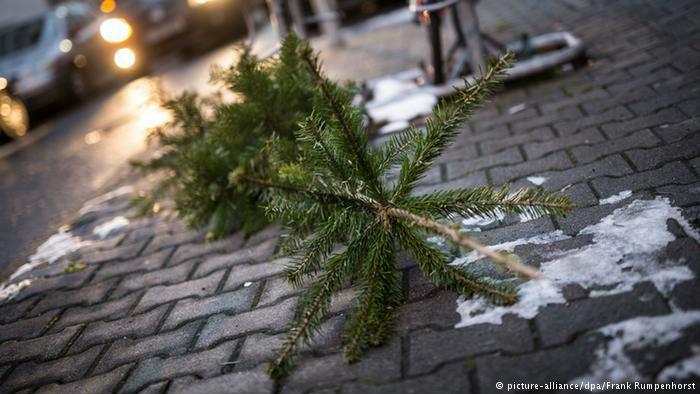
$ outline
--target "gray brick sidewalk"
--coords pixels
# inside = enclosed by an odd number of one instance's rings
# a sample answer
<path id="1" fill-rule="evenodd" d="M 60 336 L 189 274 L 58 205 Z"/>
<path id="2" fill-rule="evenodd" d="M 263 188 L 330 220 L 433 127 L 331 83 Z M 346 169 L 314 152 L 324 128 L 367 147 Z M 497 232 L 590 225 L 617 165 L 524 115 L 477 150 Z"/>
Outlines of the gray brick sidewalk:
<path id="1" fill-rule="evenodd" d="M 486 307 L 486 314 L 464 314 L 478 305 L 428 284 L 410 259 L 401 260 L 405 300 L 394 338 L 384 346 L 372 350 L 358 364 L 344 365 L 339 354 L 343 323 L 352 303 L 349 289 L 335 300 L 318 339 L 306 347 L 296 369 L 284 382 L 274 383 L 264 374 L 264 365 L 294 315 L 298 292 L 280 279 L 285 260 L 275 255 L 280 229 L 275 225 L 246 240 L 237 234 L 220 241 L 204 242 L 205 234 L 186 230 L 166 205 L 154 218 L 136 219 L 128 206 L 129 193 L 118 193 L 82 214 L 72 233 L 90 239 L 94 227 L 121 215 L 131 220 L 127 227 L 106 238 L 78 247 L 69 256 L 16 279 L 33 280 L 11 303 L 0 306 L 0 392 L 99 393 L 103 392 L 188 393 L 342 392 L 497 393 L 496 382 L 563 383 L 572 380 L 611 380 L 620 366 L 638 380 L 698 382 L 700 361 L 700 245 L 695 237 L 700 226 L 700 39 L 700 4 L 696 1 L 487 0 L 478 5 L 485 29 L 511 39 L 523 30 L 535 34 L 564 28 L 584 38 L 593 61 L 588 67 L 563 72 L 553 78 L 509 87 L 478 113 L 422 185 L 426 190 L 483 184 L 529 186 L 539 182 L 547 190 L 564 190 L 581 207 L 567 218 L 505 219 L 481 227 L 476 235 L 489 244 L 513 243 L 516 253 L 533 264 L 600 249 L 609 244 L 599 231 L 616 216 L 635 224 L 649 216 L 631 208 L 641 203 L 669 214 L 668 220 L 647 232 L 666 236 L 661 249 L 620 251 L 620 255 L 668 268 L 664 277 L 656 272 L 643 272 L 622 288 L 606 282 L 593 259 L 581 260 L 574 273 L 589 285 L 567 284 L 562 291 L 563 301 L 544 306 L 534 313 L 503 313 L 496 321 L 478 322 L 499 312 Z M 425 51 L 423 31 L 411 24 L 403 23 L 353 35 L 344 49 L 326 51 L 324 56 L 333 76 L 363 79 L 412 67 Z M 544 245 L 532 246 L 542 234 L 551 236 Z M 630 227 L 616 235 L 640 230 Z"/>

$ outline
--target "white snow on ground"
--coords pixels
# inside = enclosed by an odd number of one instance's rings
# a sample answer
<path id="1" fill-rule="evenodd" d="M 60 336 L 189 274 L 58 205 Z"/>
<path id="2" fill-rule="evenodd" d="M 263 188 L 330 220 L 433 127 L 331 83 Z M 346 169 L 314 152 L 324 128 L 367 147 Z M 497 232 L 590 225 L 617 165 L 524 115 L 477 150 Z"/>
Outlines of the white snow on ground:
<path id="1" fill-rule="evenodd" d="M 19 282 L 7 285 L 0 285 L 0 304 L 8 300 L 12 299 L 24 288 L 30 285 L 33 282 L 29 279 L 25 279 Z"/>
<path id="2" fill-rule="evenodd" d="M 632 195 L 632 191 L 628 190 L 626 190 L 619 193 L 600 200 L 598 205 L 613 204 L 628 198 Z"/>
<path id="3" fill-rule="evenodd" d="M 383 126 L 379 129 L 379 134 L 387 134 L 402 130 L 407 129 L 410 125 L 408 121 L 395 121 L 397 122 L 392 122 L 387 124 Z"/>
<path id="4" fill-rule="evenodd" d="M 647 380 L 634 366 L 632 362 L 626 355 L 626 350 L 643 350 L 647 348 L 667 345 L 680 338 L 684 329 L 700 323 L 700 311 L 672 313 L 668 315 L 652 317 L 639 317 L 606 326 L 597 331 L 610 339 L 600 348 L 596 350 L 594 361 L 589 374 L 572 380 L 572 382 L 583 382 L 599 383 L 610 381 L 617 383 L 627 381 L 643 381 Z M 680 367 L 697 367 L 698 360 L 696 357 Z M 675 370 L 669 370 L 666 374 L 671 375 Z M 694 373 L 698 373 L 698 369 L 696 368 Z"/>
<path id="5" fill-rule="evenodd" d="M 367 103 L 367 109 L 369 114 L 376 123 L 387 122 L 409 121 L 417 117 L 430 114 L 437 101 L 436 96 L 432 94 L 418 91 L 419 92 L 410 93 L 386 103 L 376 104 L 372 102 Z"/>
<path id="6" fill-rule="evenodd" d="M 404 80 L 400 80 L 396 78 L 389 77 L 376 80 L 373 89 L 373 98 L 372 103 L 381 103 L 392 100 L 401 95 L 404 95 L 413 91 L 418 87 L 415 82 Z"/>
<path id="7" fill-rule="evenodd" d="M 546 182 L 549 179 L 546 177 L 542 177 L 533 176 L 525 178 L 527 181 L 535 185 L 539 186 Z"/>
<path id="8" fill-rule="evenodd" d="M 496 211 L 494 216 L 475 216 L 463 219 L 461 224 L 466 227 L 481 226 L 485 226 L 495 222 L 503 220 L 505 216 L 502 212 Z"/>
<path id="9" fill-rule="evenodd" d="M 526 105 L 525 103 L 521 103 L 510 107 L 508 111 L 509 115 L 513 115 L 518 113 L 521 112 L 526 109 Z"/>
<path id="10" fill-rule="evenodd" d="M 679 361 L 663 369 L 658 375 L 657 380 L 661 382 L 668 382 L 676 380 L 683 380 L 694 376 L 696 377 L 700 377 L 700 353 Z M 697 348 L 694 352 L 698 353 Z"/>
<path id="11" fill-rule="evenodd" d="M 698 240 L 700 236 L 682 216 L 679 209 L 672 206 L 667 198 L 658 197 L 653 200 L 637 200 L 617 209 L 598 223 L 584 228 L 579 234 L 592 234 L 592 244 L 551 255 L 552 260 L 543 263 L 541 267 L 543 279 L 525 282 L 518 287 L 519 301 L 511 306 L 495 306 L 481 296 L 470 299 L 458 298 L 457 310 L 462 319 L 455 327 L 462 327 L 482 323 L 501 324 L 503 315 L 512 314 L 528 319 L 535 317 L 542 306 L 566 302 L 561 291 L 566 284 L 576 283 L 591 291 L 593 297 L 631 290 L 636 283 L 651 280 L 662 294 L 668 295 L 675 285 L 694 278 L 694 274 L 680 261 L 660 261 L 659 252 L 676 237 L 667 230 L 666 219 L 675 219 L 688 235 Z M 571 382 L 634 381 L 645 380 L 625 353 L 626 351 L 666 345 L 680 338 L 684 329 L 700 323 L 700 311 L 685 312 L 677 309 L 668 315 L 655 317 L 638 317 L 603 327 L 597 331 L 610 339 L 595 352 L 596 359 L 587 375 L 573 380 Z M 700 374 L 700 358 L 696 355 L 667 368 L 657 377 L 660 381 L 686 377 L 692 372 Z M 566 238 L 561 231 L 491 246 L 497 250 L 512 250 L 515 246 L 523 244 L 543 244 Z M 453 264 L 469 264 L 480 258 L 475 253 L 454 260 Z M 606 290 L 595 290 L 601 286 Z"/>
<path id="12" fill-rule="evenodd" d="M 108 202 L 115 198 L 134 193 L 134 188 L 131 186 L 123 186 L 110 192 L 104 194 L 86 202 L 78 213 L 83 214 L 90 212 L 102 210 L 106 208 Z"/>
<path id="13" fill-rule="evenodd" d="M 38 266 L 45 264 L 51 264 L 57 261 L 62 257 L 74 251 L 87 244 L 87 242 L 83 241 L 65 228 L 60 228 L 58 232 L 52 236 L 37 248 L 36 252 L 29 257 L 29 262 L 21 266 L 10 276 L 9 281 L 23 274 L 32 270 Z"/>
<path id="14" fill-rule="evenodd" d="M 128 219 L 122 216 L 118 216 L 97 226 L 93 230 L 93 234 L 97 236 L 101 240 L 117 234 L 126 228 L 130 223 Z"/>
<path id="15" fill-rule="evenodd" d="M 540 307 L 554 303 L 563 303 L 565 299 L 561 295 L 561 290 L 567 283 L 576 283 L 587 289 L 593 289 L 591 296 L 599 296 L 631 290 L 636 283 L 651 279 L 662 292 L 669 292 L 677 283 L 693 278 L 693 273 L 678 261 L 659 262 L 656 253 L 676 238 L 667 229 L 665 220 L 672 218 L 678 221 L 690 235 L 697 239 L 698 235 L 682 216 L 679 209 L 671 206 L 667 198 L 658 198 L 654 200 L 637 200 L 624 207 L 617 209 L 598 223 L 585 228 L 579 234 L 593 234 L 592 244 L 558 254 L 553 260 L 543 263 L 541 267 L 543 279 L 523 283 L 518 289 L 520 300 L 512 306 L 496 307 L 479 297 L 458 300 L 457 312 L 462 316 L 457 328 L 485 322 L 500 323 L 503 315 L 512 313 L 528 319 L 534 317 Z M 568 238 L 560 230 L 550 233 L 508 242 L 491 247 L 496 250 L 512 251 L 517 245 L 530 244 L 545 244 Z M 474 252 L 454 260 L 453 264 L 469 264 L 481 258 Z M 604 286 L 607 290 L 594 290 Z"/>

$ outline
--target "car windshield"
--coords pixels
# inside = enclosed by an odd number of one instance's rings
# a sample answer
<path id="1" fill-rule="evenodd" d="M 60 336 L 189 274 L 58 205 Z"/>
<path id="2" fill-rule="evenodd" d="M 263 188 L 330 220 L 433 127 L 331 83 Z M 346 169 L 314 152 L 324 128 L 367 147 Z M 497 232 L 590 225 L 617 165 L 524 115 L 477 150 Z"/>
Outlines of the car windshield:
<path id="1" fill-rule="evenodd" d="M 44 28 L 45 22 L 43 18 L 41 18 L 13 26 L 6 29 L 0 30 L 0 58 L 36 45 L 40 40 L 42 32 Z"/>

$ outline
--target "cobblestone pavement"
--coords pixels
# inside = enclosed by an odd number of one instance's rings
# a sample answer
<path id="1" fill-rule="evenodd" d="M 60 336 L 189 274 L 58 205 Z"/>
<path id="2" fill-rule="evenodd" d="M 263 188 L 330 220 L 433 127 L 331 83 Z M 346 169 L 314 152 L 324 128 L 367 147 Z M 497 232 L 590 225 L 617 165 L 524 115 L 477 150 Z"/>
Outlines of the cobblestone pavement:
<path id="1" fill-rule="evenodd" d="M 410 259 L 401 262 L 406 303 L 400 316 L 395 337 L 383 347 L 373 349 L 356 365 L 343 365 L 339 353 L 341 327 L 350 306 L 348 290 L 335 300 L 318 341 L 308 345 L 291 377 L 277 384 L 265 377 L 264 363 L 292 318 L 298 293 L 279 277 L 286 260 L 274 255 L 280 229 L 274 226 L 246 240 L 238 234 L 217 242 L 204 242 L 204 233 L 188 231 L 170 215 L 167 205 L 155 218 L 135 219 L 129 210 L 127 188 L 83 211 L 70 234 L 90 239 L 93 227 L 121 215 L 131 219 L 128 227 L 115 235 L 86 244 L 65 258 L 24 275 L 34 279 L 10 304 L 0 306 L 0 392 L 195 392 L 351 392 L 482 393 L 499 392 L 495 383 L 565 381 L 581 378 L 607 380 L 620 371 L 645 381 L 695 380 L 682 370 L 698 372 L 700 345 L 700 280 L 700 245 L 692 236 L 700 221 L 700 10 L 698 1 L 594 1 L 490 0 L 479 4 L 485 28 L 511 38 L 521 31 L 541 33 L 557 29 L 571 30 L 584 39 L 593 60 L 589 67 L 563 72 L 550 79 L 509 87 L 477 115 L 423 183 L 425 190 L 490 183 L 528 185 L 527 177 L 545 177 L 544 189 L 565 191 L 582 207 L 566 219 L 546 217 L 524 222 L 507 218 L 484 229 L 479 236 L 491 245 L 561 230 L 561 239 L 538 248 L 525 244 L 514 251 L 535 264 L 569 250 L 583 250 L 598 241 L 585 229 L 636 200 L 654 201 L 659 195 L 681 210 L 689 226 L 679 216 L 649 230 L 669 235 L 660 249 L 645 254 L 655 262 L 680 261 L 680 277 L 671 288 L 654 272 L 639 276 L 630 288 L 593 297 L 589 287 L 572 284 L 562 289 L 566 302 L 547 305 L 528 318 L 509 313 L 500 323 L 468 324 L 456 313 L 457 295 L 433 287 L 423 279 Z M 338 75 L 367 78 L 366 64 L 374 64 L 373 70 L 398 71 L 421 57 L 422 32 L 409 23 L 355 35 L 344 50 L 326 53 L 327 63 Z M 578 265 L 578 276 L 596 275 L 584 265 Z M 620 197 L 600 206 L 599 201 L 626 191 Z M 341 57 L 354 51 L 353 64 Z"/>

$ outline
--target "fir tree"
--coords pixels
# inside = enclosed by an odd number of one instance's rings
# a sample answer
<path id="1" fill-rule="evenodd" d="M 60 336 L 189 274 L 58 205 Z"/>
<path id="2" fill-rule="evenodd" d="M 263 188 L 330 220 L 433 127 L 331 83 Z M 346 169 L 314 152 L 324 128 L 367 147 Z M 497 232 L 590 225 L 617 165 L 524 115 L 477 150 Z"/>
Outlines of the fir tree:
<path id="1" fill-rule="evenodd" d="M 334 295 L 349 284 L 357 289 L 357 303 L 344 333 L 344 357 L 347 362 L 355 362 L 368 347 L 380 345 L 390 334 L 402 300 L 396 256 L 398 250 L 406 251 L 416 260 L 421 271 L 435 284 L 466 296 L 482 295 L 499 304 L 512 304 L 518 299 L 512 286 L 448 264 L 449 256 L 423 238 L 427 234 L 438 234 L 469 250 L 474 250 L 518 275 L 537 277 L 537 271 L 520 263 L 515 256 L 495 252 L 443 222 L 453 215 L 494 217 L 498 214 L 563 215 L 573 206 L 566 196 L 537 190 L 522 190 L 511 192 L 506 188 L 478 187 L 435 192 L 418 196 L 411 193 L 434 161 L 455 137 L 464 121 L 490 94 L 509 65 L 510 55 L 503 56 L 479 79 L 436 107 L 423 132 L 414 126 L 377 149 L 370 147 L 361 111 L 352 105 L 352 94 L 324 77 L 317 57 L 308 46 L 303 46 L 300 56 L 311 76 L 316 99 L 313 111 L 300 125 L 295 133 L 299 159 L 290 161 L 278 153 L 278 137 L 269 138 L 261 152 L 269 161 L 263 166 L 240 167 L 230 173 L 229 182 L 239 190 L 252 192 L 262 197 L 271 216 L 289 226 L 290 232 L 283 249 L 298 259 L 286 271 L 287 281 L 299 287 L 309 278 L 317 278 L 305 291 L 299 301 L 298 312 L 285 341 L 269 365 L 269 373 L 276 378 L 284 377 L 292 366 L 293 358 L 301 344 L 308 342 L 317 331 Z M 388 172 L 399 167 L 398 179 L 392 184 L 385 182 Z"/>
<path id="2" fill-rule="evenodd" d="M 162 148 L 163 154 L 148 161 L 134 162 L 134 166 L 147 173 L 158 173 L 162 179 L 150 190 L 137 198 L 135 202 L 142 214 L 152 212 L 154 204 L 164 198 L 173 198 L 178 214 L 192 227 L 209 226 L 210 236 L 218 237 L 239 229 L 252 233 L 268 223 L 260 204 L 260 193 L 252 189 L 237 189 L 228 182 L 228 174 L 239 168 L 255 166 L 266 167 L 267 158 L 259 153 L 271 135 L 276 136 L 275 154 L 278 160 L 292 160 L 297 156 L 294 132 L 298 124 L 311 114 L 317 98 L 310 71 L 299 55 L 300 49 L 306 45 L 294 34 L 284 41 L 278 56 L 264 60 L 259 59 L 248 50 L 241 50 L 239 60 L 229 68 L 212 72 L 212 81 L 224 85 L 235 97 L 234 102 L 223 102 L 219 99 L 205 99 L 189 91 L 173 99 L 165 100 L 163 106 L 171 115 L 172 121 L 152 131 L 151 136 Z"/>

